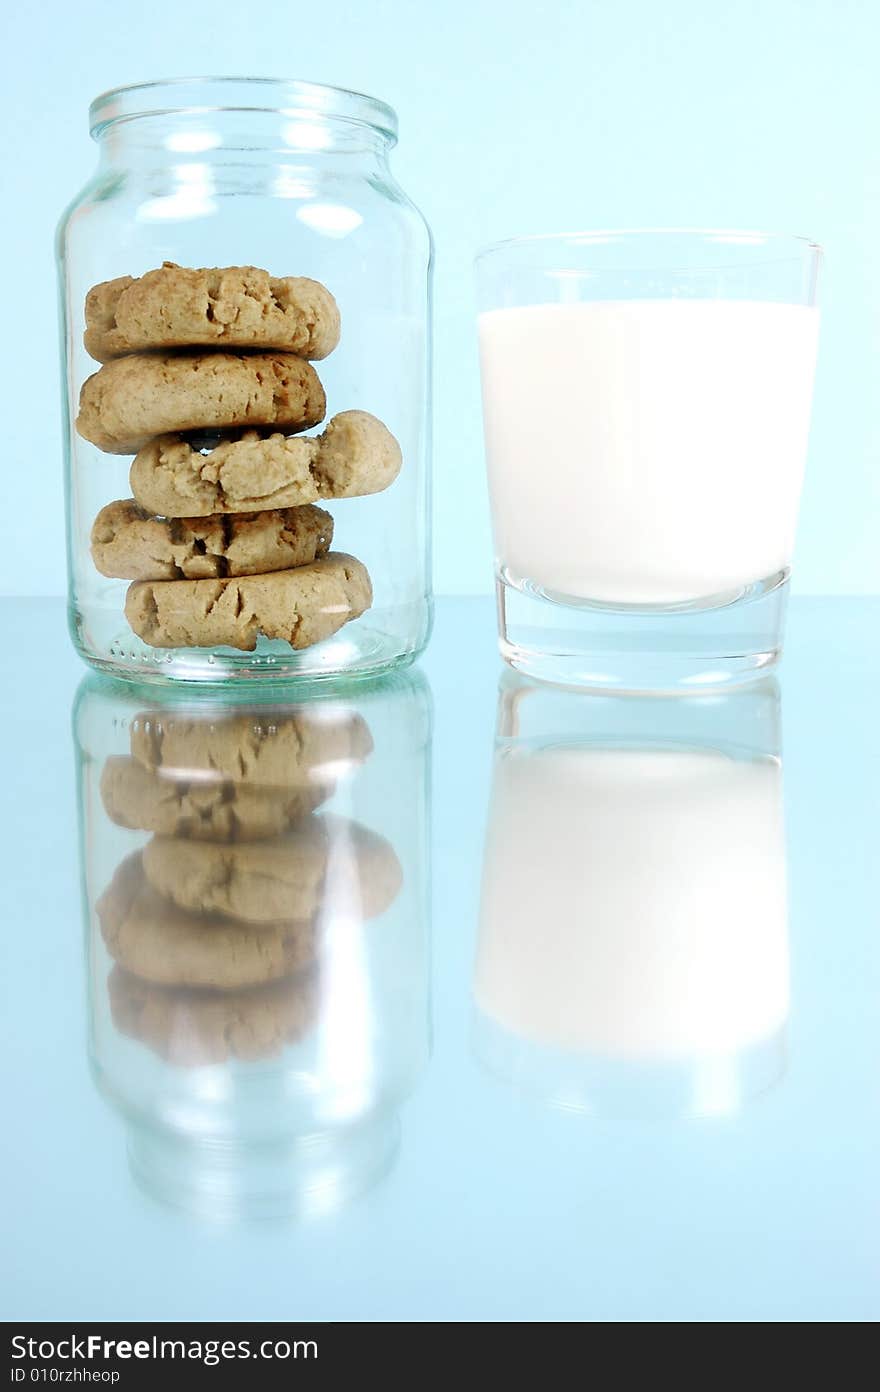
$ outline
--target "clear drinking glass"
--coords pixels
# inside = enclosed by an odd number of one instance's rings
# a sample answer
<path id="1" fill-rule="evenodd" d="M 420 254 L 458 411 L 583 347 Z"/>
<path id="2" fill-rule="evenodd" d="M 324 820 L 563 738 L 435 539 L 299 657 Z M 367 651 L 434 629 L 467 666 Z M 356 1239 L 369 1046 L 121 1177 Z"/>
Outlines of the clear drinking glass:
<path id="1" fill-rule="evenodd" d="M 137 1182 L 153 1197 L 207 1217 L 309 1216 L 336 1208 L 377 1181 L 393 1162 L 399 1141 L 401 1105 L 421 1076 L 429 1054 L 429 855 L 431 696 L 425 677 L 413 670 L 372 683 L 299 686 L 297 701 L 233 701 L 156 688 L 147 693 L 91 675 L 79 688 L 74 715 L 81 821 L 81 862 L 88 976 L 90 1061 L 97 1087 L 125 1122 L 130 1164 Z"/>
<path id="2" fill-rule="evenodd" d="M 511 665 L 538 678 L 605 689 L 670 692 L 743 681 L 770 667 L 779 657 L 807 440 L 818 332 L 817 285 L 821 249 L 808 239 L 740 232 L 660 230 L 586 233 L 516 239 L 487 248 L 477 259 L 483 410 L 494 536 L 501 654 Z"/>
<path id="3" fill-rule="evenodd" d="M 393 177 L 388 158 L 397 141 L 397 117 L 390 107 L 366 95 L 305 82 L 237 77 L 149 82 L 106 93 L 92 103 L 89 126 L 99 154 L 96 173 L 67 210 L 57 233 L 65 384 L 70 626 L 74 643 L 87 662 L 122 679 L 218 683 L 375 672 L 412 660 L 427 641 L 431 620 L 429 490 L 431 237 L 425 221 Z M 227 549 L 211 570 L 214 539 L 204 540 L 208 524 L 221 539 L 234 505 L 217 517 L 195 512 L 195 556 L 152 575 L 133 576 L 129 566 L 97 565 L 92 533 L 98 513 L 138 492 L 126 457 L 84 439 L 75 426 L 83 383 L 103 368 L 84 348 L 85 297 L 98 284 L 157 271 L 167 261 L 185 268 L 256 267 L 277 279 L 296 277 L 320 282 L 336 300 L 341 324 L 338 347 L 302 347 L 326 396 L 326 413 L 306 438 L 298 421 L 272 427 L 255 418 L 257 432 L 312 439 L 344 412 L 369 412 L 395 437 L 402 461 L 395 477 L 360 474 L 349 489 L 329 488 L 311 500 L 333 516 L 332 550 L 350 554 L 367 569 L 373 598 L 365 612 L 338 627 L 342 605 L 326 598 L 317 617 L 331 635 L 304 648 L 262 633 L 251 650 L 210 639 L 198 618 L 171 648 L 133 631 L 125 607 L 131 578 L 174 582 L 248 575 L 251 594 L 262 574 L 306 563 L 279 545 L 280 559 L 234 570 Z M 284 484 L 273 463 L 262 460 L 254 513 L 245 489 L 242 530 L 299 502 Z M 267 331 L 244 349 L 210 337 L 210 325 L 197 342 L 161 352 L 197 358 L 202 369 L 221 353 L 247 355 L 286 347 Z M 171 435 L 206 458 L 225 435 L 234 441 L 243 431 L 224 417 L 213 432 L 174 427 Z M 161 597 L 184 614 L 210 612 L 218 580 L 207 579 L 200 597 L 162 588 Z M 238 308 L 221 290 L 204 310 L 210 323 L 236 327 Z M 143 495 L 135 501 L 189 535 L 187 513 Z M 284 306 L 261 301 L 248 289 L 245 318 Z M 281 621 L 296 614 L 288 598 L 272 606 Z M 119 351 L 149 368 L 147 349 L 128 353 L 128 339 Z"/>
<path id="4" fill-rule="evenodd" d="M 598 1114 L 636 1116 L 729 1114 L 778 1081 L 786 1066 L 789 970 L 779 691 L 772 677 L 738 690 L 656 702 L 629 695 L 594 696 L 505 674 L 500 685 L 493 779 L 484 858 L 479 941 L 475 971 L 475 1049 L 486 1068 L 553 1107 Z"/>

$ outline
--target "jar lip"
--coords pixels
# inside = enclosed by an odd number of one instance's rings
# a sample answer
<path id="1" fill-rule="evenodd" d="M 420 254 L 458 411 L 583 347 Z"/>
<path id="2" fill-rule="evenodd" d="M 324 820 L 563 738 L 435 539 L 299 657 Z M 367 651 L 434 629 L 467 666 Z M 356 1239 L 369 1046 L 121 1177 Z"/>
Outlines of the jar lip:
<path id="1" fill-rule="evenodd" d="M 367 94 L 344 88 L 301 80 L 264 77 L 199 76 L 144 81 L 107 90 L 93 100 L 89 109 L 90 134 L 96 138 L 115 122 L 144 116 L 200 111 L 224 111 L 281 112 L 296 115 L 307 112 L 314 117 L 335 117 L 371 127 L 392 142 L 396 140 L 398 127 L 396 111 L 386 103 Z"/>

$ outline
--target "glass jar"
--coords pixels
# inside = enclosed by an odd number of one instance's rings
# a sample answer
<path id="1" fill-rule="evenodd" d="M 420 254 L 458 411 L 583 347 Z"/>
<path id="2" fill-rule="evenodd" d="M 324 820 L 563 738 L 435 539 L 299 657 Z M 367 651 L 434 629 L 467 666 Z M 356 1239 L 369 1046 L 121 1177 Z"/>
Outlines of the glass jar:
<path id="1" fill-rule="evenodd" d="M 303 699 L 247 701 L 138 692 L 90 675 L 80 686 L 74 713 L 80 807 L 82 893 L 86 922 L 90 1063 L 98 1088 L 125 1123 L 131 1168 L 139 1185 L 162 1202 L 208 1217 L 312 1216 L 338 1207 L 373 1185 L 395 1160 L 402 1104 L 426 1067 L 429 1050 L 429 815 L 432 701 L 426 680 L 416 671 L 342 689 L 303 684 Z"/>
<path id="2" fill-rule="evenodd" d="M 381 671 L 419 654 L 431 624 L 429 522 L 431 237 L 425 221 L 392 178 L 387 158 L 396 141 L 397 117 L 387 105 L 361 94 L 297 81 L 221 78 L 144 83 L 103 94 L 90 107 L 91 133 L 99 148 L 99 169 L 60 221 L 58 247 L 68 420 L 66 432 L 70 626 L 75 645 L 86 661 L 121 678 L 215 683 Z M 90 355 L 84 344 L 86 295 L 99 284 L 88 315 Z M 226 268 L 226 277 L 192 274 L 204 268 Z M 137 458 L 129 483 L 126 453 Z"/>

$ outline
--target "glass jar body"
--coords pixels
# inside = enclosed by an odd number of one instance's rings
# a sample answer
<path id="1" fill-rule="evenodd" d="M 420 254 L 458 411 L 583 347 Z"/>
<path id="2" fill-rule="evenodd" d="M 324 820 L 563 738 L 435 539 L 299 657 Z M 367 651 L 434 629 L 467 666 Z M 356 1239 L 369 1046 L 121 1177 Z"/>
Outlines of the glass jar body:
<path id="1" fill-rule="evenodd" d="M 393 181 L 386 159 L 392 136 L 361 118 L 354 95 L 295 85 L 282 93 L 213 91 L 198 95 L 209 105 L 166 109 L 179 95 L 172 91 L 127 104 L 161 108 L 108 120 L 94 129 L 101 153 L 97 175 L 65 214 L 58 235 L 68 447 L 67 476 L 70 623 L 74 643 L 87 661 L 122 678 L 220 683 L 240 677 L 272 680 L 378 671 L 413 658 L 426 643 L 431 623 L 429 523 L 431 237 L 422 217 Z M 403 465 L 391 485 L 372 495 L 317 499 L 334 517 L 332 549 L 354 555 L 366 568 L 373 588 L 370 608 L 324 640 L 297 651 L 284 639 L 258 636 L 253 650 L 210 641 L 193 647 L 163 647 L 141 641 L 125 619 L 125 603 L 129 580 L 100 574 L 92 552 L 92 527 L 102 507 L 129 496 L 128 458 L 103 452 L 76 432 L 81 385 L 100 368 L 83 347 L 84 303 L 91 286 L 123 276 L 138 277 L 168 261 L 187 267 L 257 266 L 276 277 L 301 276 L 322 282 L 336 298 L 341 318 L 341 342 L 315 369 L 327 398 L 326 421 L 343 411 L 367 411 L 385 424 L 399 443 Z M 264 102 L 260 109 L 225 109 L 222 101 Z M 330 93 L 325 109 L 312 110 L 313 92 Z M 288 104 L 269 110 L 269 100 Z"/>
<path id="2" fill-rule="evenodd" d="M 340 1204 L 371 1185 L 393 1161 L 404 1100 L 416 1088 L 430 1055 L 429 984 L 431 694 L 417 669 L 374 682 L 298 687 L 295 702 L 270 693 L 263 699 L 154 688 L 148 693 L 90 676 L 80 685 L 73 716 L 81 832 L 80 855 L 88 985 L 90 1064 L 96 1085 L 126 1123 L 130 1163 L 139 1184 L 167 1203 L 211 1216 L 304 1216 Z M 178 874 L 159 894 L 144 881 L 148 860 L 157 853 L 199 863 L 194 899 Z M 221 860 L 230 867 L 241 891 L 234 904 L 212 902 L 201 874 Z M 277 954 L 286 939 L 289 961 Z"/>

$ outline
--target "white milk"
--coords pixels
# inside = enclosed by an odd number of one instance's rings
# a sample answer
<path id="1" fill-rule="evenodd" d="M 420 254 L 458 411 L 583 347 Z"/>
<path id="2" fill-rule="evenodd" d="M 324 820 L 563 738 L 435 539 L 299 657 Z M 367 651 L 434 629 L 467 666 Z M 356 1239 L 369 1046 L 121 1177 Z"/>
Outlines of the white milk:
<path id="1" fill-rule="evenodd" d="M 790 565 L 807 442 L 818 329 L 818 310 L 790 304 L 715 300 L 650 300 L 541 305 L 483 312 L 479 320 L 484 417 L 497 561 L 515 582 L 528 580 L 560 596 L 623 604 L 679 603 L 721 595 L 774 575 Z"/>
<path id="2" fill-rule="evenodd" d="M 484 864 L 481 922 L 475 978 L 476 1001 L 484 1013 L 520 1039 L 590 1057 L 660 1063 L 732 1054 L 777 1036 L 787 1017 L 789 997 L 785 863 L 780 766 L 774 759 L 739 761 L 711 751 L 582 749 L 508 753 L 497 758 Z"/>

